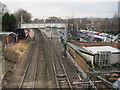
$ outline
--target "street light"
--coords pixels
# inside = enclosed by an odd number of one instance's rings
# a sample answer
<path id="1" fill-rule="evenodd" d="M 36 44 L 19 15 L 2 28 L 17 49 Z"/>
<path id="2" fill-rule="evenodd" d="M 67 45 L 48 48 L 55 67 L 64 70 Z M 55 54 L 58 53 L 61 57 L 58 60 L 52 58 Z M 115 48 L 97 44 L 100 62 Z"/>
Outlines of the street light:
<path id="1" fill-rule="evenodd" d="M 51 41 L 52 39 L 52 20 L 51 22 Z"/>
<path id="2" fill-rule="evenodd" d="M 78 32 L 78 23 L 77 22 L 73 22 L 77 25 L 76 27 Z"/>
<path id="3" fill-rule="evenodd" d="M 76 29 L 77 37 L 78 39 L 78 23 L 77 22 L 73 22 L 77 25 L 76 26 L 77 31 Z"/>
<path id="4" fill-rule="evenodd" d="M 45 27 L 45 21 L 46 23 L 45 18 L 43 22 L 44 22 L 44 29 Z"/>

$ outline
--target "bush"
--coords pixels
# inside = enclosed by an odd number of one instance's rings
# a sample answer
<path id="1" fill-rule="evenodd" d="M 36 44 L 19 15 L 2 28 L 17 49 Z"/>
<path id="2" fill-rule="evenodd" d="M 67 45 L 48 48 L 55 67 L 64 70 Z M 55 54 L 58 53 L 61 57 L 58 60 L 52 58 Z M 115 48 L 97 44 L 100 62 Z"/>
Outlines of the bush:
<path id="1" fill-rule="evenodd" d="M 4 49 L 3 52 L 3 54 L 5 61 L 15 64 L 19 58 L 19 54 L 9 49 Z"/>

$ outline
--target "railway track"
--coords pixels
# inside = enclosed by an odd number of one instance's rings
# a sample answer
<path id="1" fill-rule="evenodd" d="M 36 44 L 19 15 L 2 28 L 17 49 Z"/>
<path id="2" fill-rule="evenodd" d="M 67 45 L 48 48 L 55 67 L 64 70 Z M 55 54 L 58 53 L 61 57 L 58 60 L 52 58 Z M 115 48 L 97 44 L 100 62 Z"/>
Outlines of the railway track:
<path id="1" fill-rule="evenodd" d="M 36 43 L 33 43 L 33 47 L 31 49 L 30 55 L 25 69 L 21 82 L 19 86 L 19 90 L 21 90 L 23 88 L 31 88 L 31 89 L 35 88 L 37 74 L 38 66 L 38 64 L 40 56 L 39 54 L 42 47 L 41 48 L 42 43 L 40 43 L 41 39 L 42 39 L 42 36 L 40 35 L 36 35 L 35 34 L 35 38 L 34 42 Z M 35 31 L 36 34 L 38 33 L 38 34 L 41 34 L 39 33 Z M 38 53 L 37 55 L 35 54 Z M 40 40 L 38 40 L 39 38 Z"/>
<path id="2" fill-rule="evenodd" d="M 53 42 L 54 44 L 55 49 L 56 48 L 58 49 L 56 49 L 58 54 L 61 59 L 61 61 L 63 64 L 66 70 L 66 74 L 67 73 L 69 77 L 69 81 L 70 81 L 73 88 L 83 88 L 83 85 L 81 84 L 82 85 L 78 84 L 80 85 L 76 84 L 82 81 L 82 76 L 78 73 L 77 70 L 74 65 L 69 61 L 68 61 L 67 57 L 66 59 L 62 56 L 65 55 L 61 52 L 65 51 L 61 49 L 64 48 L 60 42 L 59 38 L 56 38 L 52 41 L 55 41 Z M 71 68 L 68 64 L 69 64 L 73 67 L 75 68 L 73 68 L 71 69 L 75 69 L 73 70 L 77 72 L 75 72 L 74 73 L 72 72 L 71 72 L 70 68 Z"/>
<path id="3" fill-rule="evenodd" d="M 35 72 L 34 71 L 33 67 L 34 68 L 35 68 L 34 65 L 35 63 L 32 59 L 33 54 L 34 50 L 34 48 L 32 48 L 31 51 L 30 56 L 28 60 L 26 68 L 22 79 L 20 84 L 19 89 L 29 87 L 29 88 L 33 88 L 33 82 L 30 81 L 34 81 L 33 80 L 33 76 L 35 75 L 30 75 L 31 72 Z M 32 46 L 35 47 L 35 45 Z M 29 81 L 30 83 L 28 84 Z M 27 85 L 24 84 L 26 84 L 27 82 Z M 31 73 L 33 74 L 35 73 Z M 31 80 L 31 79 L 32 79 L 32 80 Z"/>
<path id="4" fill-rule="evenodd" d="M 53 65 L 54 69 L 55 77 L 58 89 L 59 88 L 62 88 L 60 87 L 64 86 L 62 87 L 67 86 L 68 89 L 68 87 L 72 89 L 75 88 L 83 88 L 83 86 L 81 85 L 77 85 L 73 83 L 80 82 L 82 78 L 81 77 L 79 74 L 78 72 L 77 74 L 77 70 L 71 62 L 64 58 L 62 53 L 60 52 L 63 52 L 63 48 L 58 37 L 54 37 L 56 38 L 52 38 L 52 40 L 48 40 L 47 42 L 50 42 L 48 43 L 52 45 L 48 45 L 53 49 L 51 50 L 53 54 L 53 57 L 57 57 L 56 56 L 60 58 L 55 58 L 51 61 L 53 61 Z M 58 69 L 61 67 L 62 67 L 63 71 L 64 72 L 60 72 L 58 71 L 62 71 Z M 59 77 L 64 77 L 65 75 L 65 79 L 67 80 L 65 80 Z M 69 86 L 65 85 L 64 84 L 66 83 L 67 81 L 68 85 Z M 44 34 L 45 38 L 49 38 L 45 35 Z M 71 72 L 71 70 L 72 69 L 75 71 Z M 60 82 L 63 81 L 63 83 Z M 60 64 L 61 66 L 59 66 Z M 64 85 L 62 85 L 60 84 L 62 84 Z"/>
<path id="5" fill-rule="evenodd" d="M 67 63 L 63 61 L 63 55 L 59 52 L 62 52 L 62 48 L 64 47 L 61 46 L 59 41 L 58 38 L 52 38 L 52 40 L 51 40 L 47 37 L 45 33 L 42 33 L 39 31 L 36 32 L 36 34 L 40 34 L 35 36 L 36 43 L 33 43 L 33 46 L 30 53 L 30 58 L 29 56 L 28 62 L 26 66 L 26 69 L 25 69 L 23 77 L 20 84 L 19 89 L 26 88 L 33 88 L 31 89 L 37 88 L 40 84 L 36 82 L 38 78 L 39 75 L 36 75 L 39 73 L 38 66 L 39 64 L 40 66 L 40 60 L 38 59 L 42 58 L 41 53 L 42 50 L 42 55 L 45 51 L 45 59 L 44 57 L 45 64 L 47 67 L 47 77 L 45 78 L 49 78 L 52 74 L 51 72 L 55 73 L 54 74 L 54 78 L 56 83 L 56 87 L 60 89 L 63 88 L 70 88 L 72 90 L 74 88 L 83 88 L 82 85 L 78 86 L 74 86 L 73 83 L 76 82 L 80 82 L 81 80 L 80 76 L 76 73 L 77 74 L 71 74 L 70 72 L 70 68 L 67 69 L 66 66 L 67 68 Z M 47 62 L 51 62 L 52 60 L 52 64 L 51 65 Z M 40 53 L 38 54 L 36 56 L 36 53 Z M 50 66 L 50 70 L 49 68 Z M 52 70 L 53 68 L 53 72 Z M 73 79 L 74 77 L 74 81 Z"/>
<path id="6" fill-rule="evenodd" d="M 54 45 L 53 48 L 55 50 L 55 54 L 54 55 L 60 58 L 55 58 L 59 60 L 57 61 L 56 60 L 53 62 L 58 63 L 58 65 L 56 64 L 56 66 L 57 68 L 56 68 L 57 70 L 56 71 L 62 71 L 62 72 L 58 72 L 57 77 L 58 77 L 59 84 L 62 86 L 63 85 L 64 88 L 64 84 L 66 85 L 67 84 L 69 85 L 69 88 L 71 88 L 72 89 L 73 88 L 71 84 L 67 72 L 64 65 L 63 64 L 62 60 L 61 60 L 62 59 L 58 51 L 57 51 L 58 49 L 56 49 L 56 47 Z M 60 66 L 62 70 L 59 70 L 58 66 Z M 59 65 L 59 64 L 61 64 Z M 60 65 L 61 65 L 61 66 Z M 63 70 L 63 71 L 62 70 Z"/>
<path id="7" fill-rule="evenodd" d="M 62 59 L 63 59 L 61 54 L 59 53 L 61 52 L 60 47 L 59 49 L 55 49 L 59 47 L 55 43 L 59 43 L 57 41 L 54 43 L 43 33 L 42 33 L 39 31 L 35 30 L 35 38 L 34 42 L 36 43 L 32 43 L 32 47 L 28 58 L 27 61 L 26 68 L 25 66 L 25 71 L 23 72 L 23 76 L 20 83 L 19 84 L 19 90 L 26 88 L 32 88 L 30 89 L 39 88 L 49 88 L 55 86 L 54 88 L 60 88 L 58 89 L 64 88 L 68 88 L 72 89 L 74 88 L 72 84 L 72 78 L 68 75 L 68 71 L 66 71 L 66 69 Z M 55 82 L 53 86 L 52 86 L 48 84 L 48 80 L 51 76 L 52 78 L 51 83 Z M 43 69 L 41 71 L 41 68 L 45 68 Z M 73 75 L 72 75 L 73 77 L 75 76 Z M 47 73 L 46 75 L 44 74 Z M 43 79 L 46 78 L 48 79 Z M 78 77 L 77 79 L 79 79 Z M 55 85 L 56 83 L 56 87 Z M 45 63 L 42 63 L 43 62 Z"/>
<path id="8" fill-rule="evenodd" d="M 58 54 L 52 43 L 44 33 L 43 34 L 45 41 L 46 39 L 46 44 L 50 47 L 47 47 L 51 50 L 49 50 L 50 52 L 49 53 L 52 59 L 52 63 L 54 72 L 55 79 L 57 88 L 68 88 L 72 89 L 73 88 L 71 84 L 68 76 L 64 66 L 61 60 L 59 59 L 61 59 Z"/>

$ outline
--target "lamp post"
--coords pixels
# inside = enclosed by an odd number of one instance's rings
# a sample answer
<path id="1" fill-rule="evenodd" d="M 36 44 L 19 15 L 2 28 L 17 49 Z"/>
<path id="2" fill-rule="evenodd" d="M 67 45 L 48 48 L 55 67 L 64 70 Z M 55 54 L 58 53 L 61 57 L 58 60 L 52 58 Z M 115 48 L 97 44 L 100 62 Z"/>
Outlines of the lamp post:
<path id="1" fill-rule="evenodd" d="M 78 23 L 77 22 L 73 22 L 77 25 L 76 28 L 78 32 Z"/>
<path id="2" fill-rule="evenodd" d="M 43 22 L 44 22 L 44 30 L 45 28 L 45 18 Z"/>
<path id="3" fill-rule="evenodd" d="M 0 32 L 2 32 L 2 13 L 1 11 L 0 18 Z"/>
<path id="4" fill-rule="evenodd" d="M 78 39 L 78 23 L 77 22 L 73 22 L 76 24 L 76 29 L 75 33 L 76 33 Z M 76 39 L 76 36 L 75 37 Z"/>
<path id="5" fill-rule="evenodd" d="M 51 41 L 52 39 L 52 20 L 51 22 Z"/>

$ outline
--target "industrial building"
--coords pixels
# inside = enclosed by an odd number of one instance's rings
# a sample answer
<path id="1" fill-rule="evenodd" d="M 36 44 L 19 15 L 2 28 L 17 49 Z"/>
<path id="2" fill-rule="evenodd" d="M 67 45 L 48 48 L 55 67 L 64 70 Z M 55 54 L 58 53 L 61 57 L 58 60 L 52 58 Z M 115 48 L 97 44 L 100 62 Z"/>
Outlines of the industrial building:
<path id="1" fill-rule="evenodd" d="M 113 64 L 120 63 L 120 59 L 119 61 L 120 55 L 120 50 L 118 44 L 119 43 L 108 43 L 98 42 L 100 43 L 92 42 L 71 42 L 73 43 L 68 43 L 68 48 L 70 48 L 71 47 L 75 49 L 74 47 L 79 47 L 73 52 L 78 51 L 79 51 L 82 57 L 83 56 L 89 63 L 90 61 L 92 65 L 95 64 L 96 64 L 101 67 L 104 66 L 111 66 Z M 69 50 L 67 51 L 71 53 Z"/>
<path id="2" fill-rule="evenodd" d="M 94 81 L 101 80 L 105 83 L 102 83 L 102 82 L 98 84 L 99 83 L 93 83 L 99 88 L 100 88 L 99 84 L 103 86 L 107 84 L 110 88 L 117 87 L 119 86 L 115 85 L 114 86 L 115 81 L 119 78 L 119 71 L 120 59 L 119 61 L 120 53 L 120 44 L 116 43 L 112 43 L 98 42 L 93 42 L 77 41 L 70 41 L 72 42 L 67 42 L 67 56 L 71 61 L 80 73 L 83 76 L 81 77 L 87 78 L 91 75 L 90 80 Z M 93 74 L 93 75 L 91 74 L 92 72 Z M 109 76 L 106 76 L 107 75 Z M 92 83 L 91 84 L 92 86 Z"/>
<path id="3" fill-rule="evenodd" d="M 111 64 L 115 64 L 120 62 L 119 60 L 120 56 L 120 50 L 111 46 L 96 46 L 92 47 L 85 47 L 85 49 L 94 55 L 95 56 L 93 56 L 86 54 L 82 53 L 87 57 L 89 57 L 87 59 L 100 66 L 110 66 Z"/>

